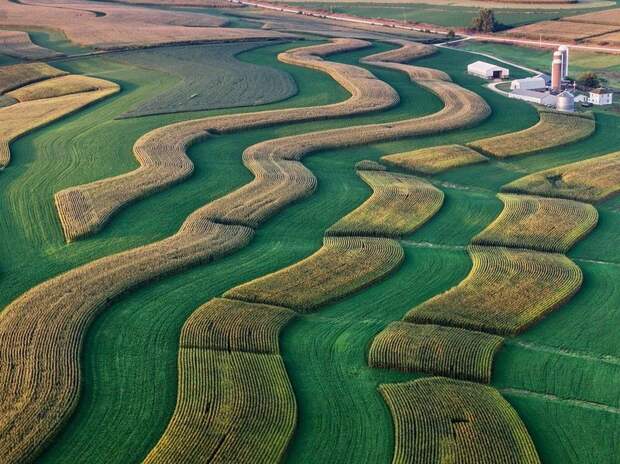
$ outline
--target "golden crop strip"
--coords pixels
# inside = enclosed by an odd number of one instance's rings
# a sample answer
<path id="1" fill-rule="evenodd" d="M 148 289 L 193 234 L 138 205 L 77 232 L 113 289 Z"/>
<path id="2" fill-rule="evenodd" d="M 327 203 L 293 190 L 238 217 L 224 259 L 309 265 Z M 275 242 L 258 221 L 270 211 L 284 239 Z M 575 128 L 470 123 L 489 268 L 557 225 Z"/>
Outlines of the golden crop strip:
<path id="1" fill-rule="evenodd" d="M 0 95 L 19 87 L 39 81 L 68 74 L 66 72 L 44 63 L 26 63 L 0 67 Z"/>
<path id="2" fill-rule="evenodd" d="M 392 323 L 375 337 L 369 351 L 368 359 L 370 367 L 393 369 L 404 371 L 422 372 L 460 379 L 486 383 L 490 382 L 493 357 L 502 344 L 503 338 L 499 336 L 465 329 L 428 324 L 423 325 L 398 321 Z"/>
<path id="3" fill-rule="evenodd" d="M 552 252 L 565 253 L 579 240 L 589 233 L 598 223 L 598 212 L 592 205 L 571 200 L 524 195 L 504 194 L 497 195 L 504 204 L 504 208 L 499 216 L 486 228 L 472 239 L 472 243 L 482 245 L 489 245 L 513 247 Z"/>
<path id="4" fill-rule="evenodd" d="M 560 166 L 526 176 L 516 180 L 504 186 L 502 190 L 506 192 L 520 193 L 570 199 L 591 203 L 605 200 L 620 192 L 620 152 L 615 152 L 607 155 L 601 156 L 586 160 Z"/>
<path id="5" fill-rule="evenodd" d="M 405 316 L 405 320 L 416 323 L 428 323 L 465 328 L 503 335 L 515 335 L 523 331 L 551 311 L 559 307 L 578 291 L 583 279 L 582 271 L 565 255 L 528 250 L 472 245 L 468 249 L 473 262 L 473 266 L 468 276 L 455 287 L 430 299 L 414 308 Z"/>
<path id="6" fill-rule="evenodd" d="M 71 74 L 52 78 L 28 85 L 23 86 L 6 94 L 18 101 L 23 102 L 57 97 L 80 93 L 89 92 L 100 90 L 113 89 L 118 90 L 118 85 L 102 79 L 88 76 Z"/>
<path id="7" fill-rule="evenodd" d="M 55 434 L 71 413 L 79 397 L 80 378 L 79 355 L 84 335 L 91 322 L 116 296 L 162 275 L 217 258 L 246 245 L 254 233 L 250 227 L 213 221 L 212 204 L 200 208 L 189 216 L 177 234 L 155 243 L 96 260 L 38 285 L 10 304 L 0 315 L 0 437 L 0 455 L 8 463 L 32 460 Z M 413 120 L 397 123 L 368 126 L 374 140 L 379 141 L 409 134 L 436 132 L 472 124 L 489 115 L 489 108 L 480 97 L 451 83 L 441 82 L 446 104 L 452 111 L 443 110 L 445 124 L 438 118 L 424 117 L 419 125 Z M 397 242 L 387 239 L 330 237 L 325 242 L 327 247 L 338 248 L 351 259 L 357 259 L 365 249 L 364 265 L 371 275 L 363 278 L 358 274 L 348 279 L 362 285 L 381 277 L 400 262 L 403 252 Z M 303 154 L 287 138 L 283 144 L 284 149 L 272 158 L 266 153 L 247 162 L 266 172 L 273 166 L 272 161 L 279 160 L 278 171 L 295 180 L 297 173 L 309 172 L 294 158 Z M 162 160 L 176 150 L 184 154 L 185 141 L 201 136 L 206 128 L 198 124 L 180 125 L 186 133 L 162 148 Z M 363 145 L 368 139 L 359 140 L 360 128 L 351 127 L 341 132 L 355 134 L 355 143 Z M 232 381 L 225 380 L 234 373 L 224 373 L 222 383 L 227 387 Z M 150 142 L 154 148 L 163 142 L 155 136 Z M 268 209 L 273 213 L 288 203 L 282 200 L 277 207 Z M 338 288 L 330 296 L 336 298 L 345 291 Z M 182 378 L 192 382 L 201 377 L 189 375 Z M 241 203 L 255 201 L 241 196 Z M 192 448 L 180 451 L 192 454 Z M 317 140 L 322 136 L 318 133 L 312 136 Z M 211 372 L 210 366 L 200 372 Z M 286 194 L 276 190 L 273 194 Z M 228 205 L 238 211 L 235 204 Z M 87 207 L 83 202 L 78 208 Z M 191 368 L 186 365 L 180 371 Z M 333 287 L 326 283 L 327 290 Z"/>
<path id="8" fill-rule="evenodd" d="M 88 91 L 63 95 L 62 88 L 54 90 L 62 95 L 17 103 L 0 109 L 0 119 L 3 123 L 0 127 L 0 169 L 6 168 L 10 161 L 10 143 L 17 138 L 33 130 L 56 120 L 119 91 L 120 87 L 116 84 L 111 82 L 92 78 L 86 78 L 82 81 L 97 81 L 98 85 L 97 90 Z M 28 86 L 20 95 L 34 95 L 53 94 L 54 84 L 48 85 L 46 80 Z M 19 94 L 19 91 L 15 91 L 10 94 Z M 40 86 L 45 90 L 39 91 Z"/>
<path id="9" fill-rule="evenodd" d="M 536 464 L 540 462 L 536 449 L 524 425 L 516 412 L 497 390 L 479 384 L 443 378 L 431 377 L 398 384 L 381 385 L 379 389 L 390 409 L 395 425 L 395 452 L 392 464 L 429 463 L 492 464 Z"/>
<path id="10" fill-rule="evenodd" d="M 573 113 L 564 113 L 548 110 L 539 110 L 540 120 L 536 125 L 521 131 L 509 133 L 468 143 L 467 145 L 485 154 L 501 158 L 530 154 L 544 150 L 569 144 L 590 136 L 595 131 L 595 121 L 593 116 Z"/>
<path id="11" fill-rule="evenodd" d="M 400 237 L 413 232 L 429 220 L 442 207 L 444 196 L 443 192 L 427 182 L 412 176 L 376 170 L 357 170 L 358 174 L 373 190 L 372 196 L 358 208 L 340 220 L 328 229 L 326 234 L 332 236 L 363 236 Z"/>
<path id="12" fill-rule="evenodd" d="M 331 301 L 336 300 L 356 290 L 367 286 L 390 273 L 404 260 L 403 250 L 397 241 L 385 238 L 351 237 L 325 237 L 323 247 L 313 255 L 291 266 L 232 289 L 224 293 L 224 297 L 244 301 L 276 305 L 291 308 L 299 312 L 308 312 Z"/>
<path id="13" fill-rule="evenodd" d="M 226 133 L 279 124 L 332 118 L 389 108 L 398 103 L 399 97 L 393 88 L 359 67 L 323 61 L 321 57 L 340 52 L 355 50 L 369 46 L 369 42 L 353 39 L 334 39 L 330 43 L 295 49 L 279 54 L 279 61 L 319 70 L 328 74 L 352 94 L 345 102 L 315 107 L 284 109 L 214 117 L 182 122 L 156 129 L 142 136 L 134 145 L 134 154 L 140 165 L 138 169 L 126 174 L 62 190 L 55 195 L 55 201 L 66 239 L 70 241 L 93 233 L 100 229 L 116 211 L 131 202 L 183 180 L 193 173 L 193 164 L 185 153 L 189 146 L 214 134 Z M 312 175 L 305 173 L 305 180 L 312 189 L 315 181 Z M 275 188 L 270 184 L 268 188 Z"/>
<path id="14" fill-rule="evenodd" d="M 459 167 L 470 165 L 487 161 L 487 158 L 470 148 L 460 145 L 445 145 L 443 146 L 432 147 L 406 152 L 383 156 L 382 160 L 392 165 L 408 171 L 430 175 L 435 174 Z"/>

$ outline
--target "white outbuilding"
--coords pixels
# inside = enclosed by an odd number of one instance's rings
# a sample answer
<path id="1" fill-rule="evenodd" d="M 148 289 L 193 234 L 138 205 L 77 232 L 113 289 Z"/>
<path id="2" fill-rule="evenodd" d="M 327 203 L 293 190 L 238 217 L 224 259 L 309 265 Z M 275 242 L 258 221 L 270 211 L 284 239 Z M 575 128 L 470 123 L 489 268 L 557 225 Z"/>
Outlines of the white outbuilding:
<path id="1" fill-rule="evenodd" d="M 613 96 L 613 92 L 602 88 L 600 88 L 589 92 L 588 102 L 589 102 L 595 105 L 608 105 L 612 104 Z"/>
<path id="2" fill-rule="evenodd" d="M 537 104 L 551 107 L 555 107 L 557 102 L 557 97 L 553 95 L 548 92 L 540 92 L 532 90 L 524 90 L 518 89 L 508 94 L 510 98 L 522 100 Z"/>
<path id="3" fill-rule="evenodd" d="M 511 85 L 511 90 L 516 90 L 518 89 L 523 90 L 527 90 L 546 89 L 546 80 L 542 77 L 530 77 L 528 78 L 512 80 Z"/>
<path id="4" fill-rule="evenodd" d="M 486 62 L 481 61 L 477 61 L 472 63 L 467 66 L 467 72 L 472 75 L 486 79 L 499 79 L 508 78 L 509 74 L 509 70 L 505 68 L 494 65 Z"/>

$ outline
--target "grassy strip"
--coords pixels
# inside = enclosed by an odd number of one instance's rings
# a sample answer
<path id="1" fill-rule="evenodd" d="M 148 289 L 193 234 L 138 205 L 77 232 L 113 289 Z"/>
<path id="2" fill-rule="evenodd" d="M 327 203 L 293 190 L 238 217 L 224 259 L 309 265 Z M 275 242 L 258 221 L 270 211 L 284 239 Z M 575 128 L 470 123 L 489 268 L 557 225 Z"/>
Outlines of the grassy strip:
<path id="1" fill-rule="evenodd" d="M 300 312 L 308 312 L 331 301 L 336 300 L 360 288 L 367 286 L 389 274 L 402 262 L 404 255 L 401 247 L 396 241 L 384 238 L 348 237 L 326 237 L 322 248 L 311 256 L 289 267 L 227 291 L 225 297 L 252 302 L 277 305 L 292 308 Z"/>
<path id="2" fill-rule="evenodd" d="M 405 170 L 430 175 L 446 171 L 454 168 L 483 162 L 487 161 L 487 158 L 475 151 L 467 147 L 460 145 L 445 145 L 441 146 L 428 148 L 390 155 L 382 157 L 385 162 Z"/>
<path id="3" fill-rule="evenodd" d="M 620 189 L 620 152 L 615 152 L 607 155 L 560 166 L 520 178 L 504 186 L 502 190 L 506 192 L 521 193 L 570 199 L 592 203 L 605 200 L 618 193 Z"/>
<path id="4" fill-rule="evenodd" d="M 569 200 L 523 195 L 499 194 L 498 196 L 502 201 L 505 207 L 499 217 L 483 231 L 471 240 L 473 244 L 495 246 L 505 246 L 552 252 L 565 253 L 579 240 L 589 233 L 598 223 L 598 214 L 595 208 L 589 204 Z"/>
<path id="5" fill-rule="evenodd" d="M 442 378 L 426 378 L 405 383 L 380 386 L 380 391 L 388 404 L 395 421 L 396 445 L 393 463 L 428 462 L 451 462 L 478 464 L 495 464 L 499 462 L 510 464 L 540 463 L 539 457 L 525 427 L 514 410 L 495 389 L 478 384 Z"/>
<path id="6" fill-rule="evenodd" d="M 27 32 L 22 31 L 4 30 L 0 30 L 0 47 L 4 54 L 17 58 L 29 60 L 38 60 L 53 57 L 58 55 L 58 53 L 34 44 L 31 40 Z"/>
<path id="7" fill-rule="evenodd" d="M 459 327 L 503 335 L 514 335 L 526 329 L 550 312 L 560 306 L 579 290 L 583 277 L 580 269 L 569 259 L 563 255 L 526 250 L 472 245 L 469 249 L 473 264 L 470 274 L 457 286 L 412 309 L 404 319 L 411 322 L 436 324 Z"/>
<path id="8" fill-rule="evenodd" d="M 514 132 L 468 143 L 469 146 L 485 154 L 501 158 L 534 153 L 547 149 L 572 143 L 590 136 L 595 131 L 595 121 L 592 115 L 569 113 L 564 113 L 548 110 L 539 110 L 541 120 L 535 125 L 522 131 Z"/>
<path id="9" fill-rule="evenodd" d="M 186 154 L 187 148 L 192 144 L 216 134 L 232 132 L 271 125 L 314 120 L 368 112 L 391 107 L 398 102 L 398 95 L 390 86 L 376 79 L 368 72 L 357 67 L 338 63 L 325 62 L 319 57 L 335 53 L 366 47 L 369 42 L 342 39 L 326 44 L 295 49 L 278 55 L 283 62 L 326 72 L 351 93 L 351 98 L 344 102 L 310 108 L 298 108 L 248 113 L 242 115 L 222 116 L 177 123 L 154 130 L 141 137 L 134 146 L 134 153 L 141 166 L 136 170 L 123 175 L 63 190 L 55 194 L 55 201 L 66 238 L 70 241 L 93 233 L 100 229 L 116 211 L 131 202 L 184 180 L 193 173 L 193 164 Z M 276 180 L 257 172 L 259 188 L 277 196 L 278 182 L 287 184 L 286 179 L 277 179 L 281 175 L 286 177 L 288 173 L 274 162 L 270 174 L 275 174 Z M 301 195 L 314 187 L 314 178 L 301 167 L 300 182 Z M 289 164 L 290 170 L 295 170 L 293 164 Z M 268 165 L 263 171 L 270 170 Z"/>
<path id="10" fill-rule="evenodd" d="M 486 383 L 490 382 L 493 359 L 503 340 L 500 336 L 458 328 L 435 325 L 421 325 L 398 321 L 392 323 L 373 340 L 368 356 L 370 367 L 394 369 L 405 371 L 422 372 L 460 379 Z"/>
<path id="11" fill-rule="evenodd" d="M 411 176 L 375 170 L 358 170 L 358 175 L 373 189 L 373 195 L 361 206 L 340 220 L 328 229 L 326 234 L 330 236 L 364 236 L 399 237 L 411 233 L 428 221 L 442 206 L 444 197 L 443 192 L 427 182 Z"/>
<path id="12" fill-rule="evenodd" d="M 68 74 L 66 72 L 44 63 L 25 63 L 0 67 L 0 94 L 13 90 L 19 87 L 39 81 Z"/>
<path id="13" fill-rule="evenodd" d="M 4 168 L 9 164 L 11 156 L 9 144 L 17 138 L 35 129 L 50 123 L 53 121 L 120 91 L 120 87 L 116 84 L 97 79 L 101 85 L 101 89 L 56 97 L 23 102 L 0 108 L 0 118 L 3 122 L 0 132 L 0 169 Z M 46 82 L 33 84 L 33 88 L 35 88 Z M 36 95 L 37 90 L 30 91 Z"/>

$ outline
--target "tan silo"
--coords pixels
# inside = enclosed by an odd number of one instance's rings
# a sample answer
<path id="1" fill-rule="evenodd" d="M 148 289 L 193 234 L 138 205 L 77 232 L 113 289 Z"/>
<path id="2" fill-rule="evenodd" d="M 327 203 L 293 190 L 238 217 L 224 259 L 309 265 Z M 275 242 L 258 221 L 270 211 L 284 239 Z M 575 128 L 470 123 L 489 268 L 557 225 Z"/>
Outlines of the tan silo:
<path id="1" fill-rule="evenodd" d="M 561 54 L 562 64 L 562 79 L 566 79 L 568 75 L 569 52 L 569 48 L 567 46 L 563 45 L 558 48 L 558 50 Z"/>
<path id="2" fill-rule="evenodd" d="M 562 69 L 562 61 L 561 57 L 562 57 L 561 53 L 556 51 L 554 55 L 552 63 L 551 78 L 551 90 L 556 91 L 561 91 Z"/>

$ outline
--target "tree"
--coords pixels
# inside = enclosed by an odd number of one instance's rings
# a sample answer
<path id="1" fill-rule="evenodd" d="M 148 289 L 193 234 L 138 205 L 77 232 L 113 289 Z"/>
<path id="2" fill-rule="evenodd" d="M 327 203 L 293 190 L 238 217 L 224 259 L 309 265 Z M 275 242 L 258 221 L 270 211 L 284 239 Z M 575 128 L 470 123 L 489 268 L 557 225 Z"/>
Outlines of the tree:
<path id="1" fill-rule="evenodd" d="M 601 81 L 595 73 L 591 72 L 586 72 L 579 75 L 577 79 L 577 84 L 582 87 L 587 88 L 597 88 L 601 86 Z"/>
<path id="2" fill-rule="evenodd" d="M 455 38 L 455 34 L 454 30 L 450 29 L 447 33 L 447 38 L 450 39 L 451 39 Z"/>
<path id="3" fill-rule="evenodd" d="M 498 24 L 495 19 L 494 12 L 489 9 L 483 8 L 479 10 L 478 16 L 473 19 L 471 27 L 474 31 L 488 33 L 496 31 L 498 28 Z"/>

